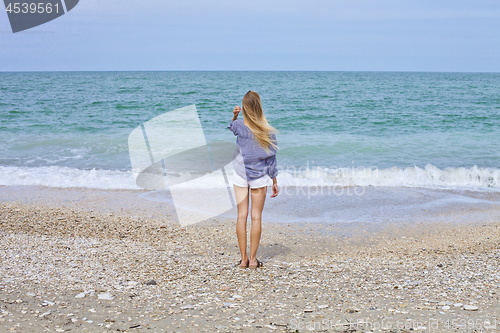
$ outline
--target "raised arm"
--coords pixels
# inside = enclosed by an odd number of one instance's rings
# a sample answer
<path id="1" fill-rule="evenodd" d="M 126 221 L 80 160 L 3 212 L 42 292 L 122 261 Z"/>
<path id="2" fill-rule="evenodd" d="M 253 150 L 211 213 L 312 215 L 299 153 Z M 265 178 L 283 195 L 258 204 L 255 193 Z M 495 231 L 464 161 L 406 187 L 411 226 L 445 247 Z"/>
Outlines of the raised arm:
<path id="1" fill-rule="evenodd" d="M 232 119 L 233 121 L 237 120 L 238 115 L 241 110 L 241 107 L 237 106 L 236 106 L 233 111 L 233 119 Z"/>

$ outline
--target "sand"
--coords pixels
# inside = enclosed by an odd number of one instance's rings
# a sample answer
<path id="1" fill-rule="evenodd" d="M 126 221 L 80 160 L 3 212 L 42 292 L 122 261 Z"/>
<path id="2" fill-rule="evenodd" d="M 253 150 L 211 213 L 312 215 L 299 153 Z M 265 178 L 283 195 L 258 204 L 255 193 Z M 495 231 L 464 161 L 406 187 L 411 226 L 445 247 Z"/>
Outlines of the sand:
<path id="1" fill-rule="evenodd" d="M 254 270 L 237 268 L 239 258 L 233 219 L 217 218 L 183 228 L 175 222 L 175 212 L 171 205 L 142 199 L 143 191 L 112 191 L 34 187 L 0 187 L 0 194 L 0 269 L 0 332 L 102 332 L 117 331 L 178 332 L 291 331 L 408 332 L 412 330 L 462 332 L 500 330 L 500 272 L 500 219 L 465 222 L 452 212 L 433 223 L 263 223 L 263 236 L 258 258 L 264 261 L 264 268 Z M 499 206 L 484 207 L 486 216 L 500 216 Z"/>

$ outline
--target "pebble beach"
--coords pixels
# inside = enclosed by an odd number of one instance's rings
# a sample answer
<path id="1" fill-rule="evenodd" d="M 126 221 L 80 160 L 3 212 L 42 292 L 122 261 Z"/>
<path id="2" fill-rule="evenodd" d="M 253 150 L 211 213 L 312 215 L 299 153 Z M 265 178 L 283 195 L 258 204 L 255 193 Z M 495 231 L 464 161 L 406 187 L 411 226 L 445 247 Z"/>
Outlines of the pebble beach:
<path id="1" fill-rule="evenodd" d="M 139 191 L 108 191 L 35 187 L 19 189 L 2 187 L 0 209 L 0 268 L 0 332 L 7 332 L 250 332 L 288 332 L 323 331 L 346 332 L 406 332 L 415 331 L 463 332 L 498 331 L 500 310 L 500 224 L 498 220 L 454 223 L 452 214 L 447 223 L 348 224 L 310 223 L 264 223 L 262 240 L 258 255 L 265 267 L 255 270 L 237 268 L 239 259 L 233 220 L 216 218 L 195 225 L 180 227 L 171 214 L 159 214 L 152 209 L 142 211 L 129 205 Z M 488 214 L 500 213 L 498 206 L 488 208 Z"/>

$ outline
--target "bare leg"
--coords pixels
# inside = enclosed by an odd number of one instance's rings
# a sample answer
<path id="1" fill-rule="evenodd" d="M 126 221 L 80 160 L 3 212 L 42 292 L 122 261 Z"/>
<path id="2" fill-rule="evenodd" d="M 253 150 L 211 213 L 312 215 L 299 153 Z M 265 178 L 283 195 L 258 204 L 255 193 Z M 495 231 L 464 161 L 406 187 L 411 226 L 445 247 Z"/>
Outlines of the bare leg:
<path id="1" fill-rule="evenodd" d="M 261 225 L 262 213 L 264 206 L 266 196 L 267 192 L 267 187 L 262 187 L 264 188 L 251 189 L 251 199 L 252 203 L 251 210 L 251 215 L 252 225 L 251 229 L 250 250 L 250 261 L 249 265 L 253 266 L 257 265 L 256 256 L 260 241 L 261 235 Z"/>
<path id="2" fill-rule="evenodd" d="M 246 267 L 248 262 L 246 232 L 246 228 L 249 206 L 249 187 L 241 187 L 234 185 L 234 192 L 236 197 L 238 213 L 236 226 L 236 230 L 241 257 L 241 266 Z"/>

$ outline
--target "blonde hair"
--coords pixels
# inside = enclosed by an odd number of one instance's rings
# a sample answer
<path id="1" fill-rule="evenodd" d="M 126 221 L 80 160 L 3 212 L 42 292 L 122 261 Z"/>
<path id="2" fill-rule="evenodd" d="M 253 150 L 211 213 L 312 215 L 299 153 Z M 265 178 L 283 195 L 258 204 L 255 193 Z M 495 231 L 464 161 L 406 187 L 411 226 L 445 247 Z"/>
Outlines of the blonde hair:
<path id="1" fill-rule="evenodd" d="M 256 140 L 268 154 L 271 148 L 277 149 L 276 144 L 271 139 L 270 135 L 279 132 L 270 125 L 264 115 L 260 97 L 258 93 L 253 91 L 248 91 L 245 95 L 242 102 L 242 110 L 245 122 L 247 126 L 250 129 Z"/>

